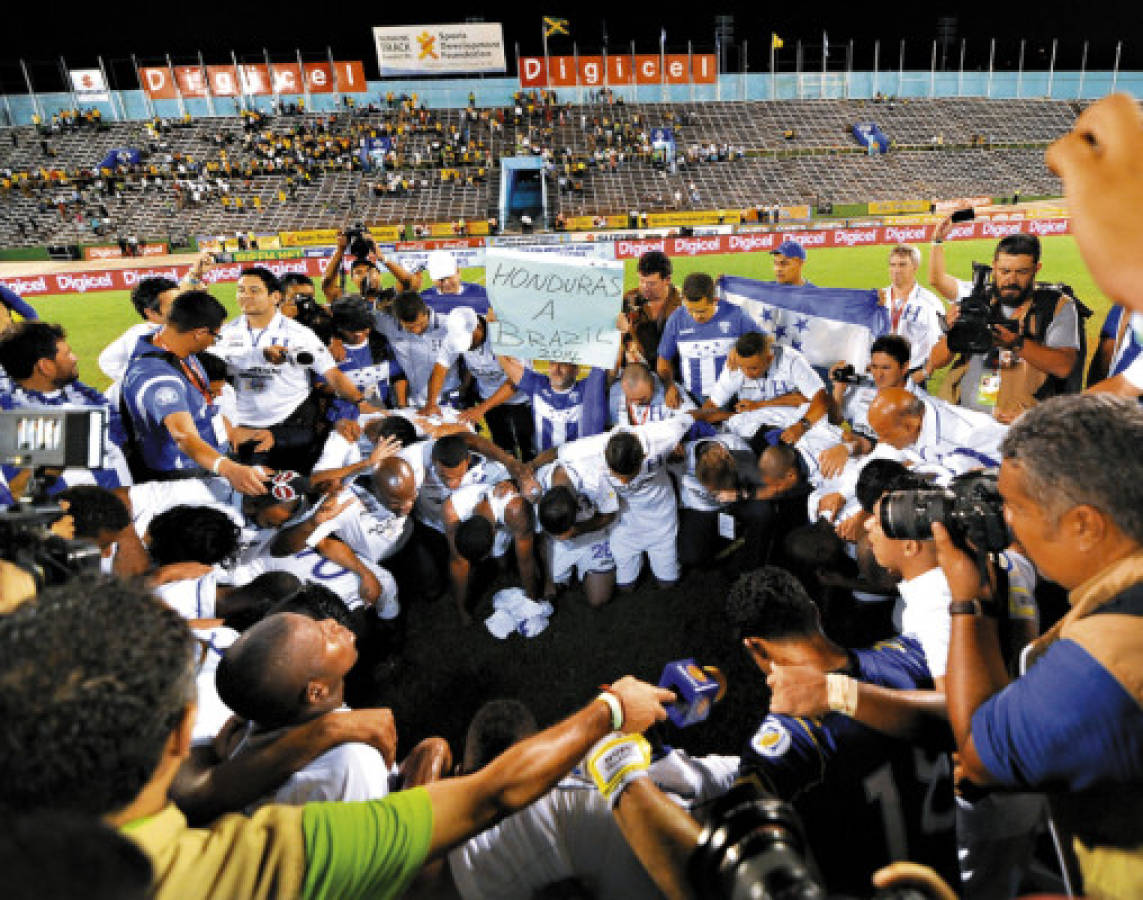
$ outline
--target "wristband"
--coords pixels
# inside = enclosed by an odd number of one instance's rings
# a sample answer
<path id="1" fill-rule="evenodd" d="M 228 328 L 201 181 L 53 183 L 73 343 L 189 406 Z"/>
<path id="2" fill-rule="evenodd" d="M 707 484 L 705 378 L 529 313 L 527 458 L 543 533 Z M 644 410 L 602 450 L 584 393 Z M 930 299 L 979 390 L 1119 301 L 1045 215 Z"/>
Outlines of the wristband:
<path id="1" fill-rule="evenodd" d="M 612 730 L 617 732 L 621 730 L 624 722 L 623 708 L 619 698 L 605 690 L 595 699 L 603 701 L 609 707 L 611 718 L 611 724 Z"/>
<path id="2" fill-rule="evenodd" d="M 211 471 L 213 474 L 218 475 L 220 471 L 221 465 L 227 458 L 225 455 L 219 455 L 212 464 Z"/>
<path id="3" fill-rule="evenodd" d="M 932 239 L 931 244 L 934 246 L 938 246 L 942 244 L 943 244 L 943 239 Z"/>
<path id="4" fill-rule="evenodd" d="M 806 417 L 804 416 L 798 420 L 798 424 L 802 425 L 806 430 L 810 430 L 813 426 L 813 423 Z"/>
<path id="5" fill-rule="evenodd" d="M 640 734 L 625 735 L 620 733 L 611 733 L 599 741 L 589 750 L 585 760 L 586 771 L 605 800 L 614 808 L 623 790 L 636 779 L 646 777 L 652 754 L 649 742 Z"/>
<path id="6" fill-rule="evenodd" d="M 855 715 L 858 703 L 858 682 L 850 676 L 843 673 L 831 672 L 826 675 L 827 689 L 827 702 L 830 710 L 842 713 L 852 718 Z"/>
<path id="7" fill-rule="evenodd" d="M 997 608 L 995 602 L 990 600 L 973 599 L 961 601 L 951 601 L 948 610 L 950 615 L 967 615 L 997 617 Z"/>

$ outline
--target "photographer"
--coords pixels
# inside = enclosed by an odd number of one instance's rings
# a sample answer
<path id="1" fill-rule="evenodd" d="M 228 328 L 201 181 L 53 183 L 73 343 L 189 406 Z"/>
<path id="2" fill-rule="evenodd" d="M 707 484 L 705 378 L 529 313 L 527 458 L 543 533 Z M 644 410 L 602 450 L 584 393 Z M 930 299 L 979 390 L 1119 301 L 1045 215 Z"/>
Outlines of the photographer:
<path id="1" fill-rule="evenodd" d="M 265 462 L 273 468 L 310 471 L 324 440 L 319 405 L 312 389 L 311 376 L 324 378 L 338 396 L 355 408 L 366 402 L 363 392 L 338 368 L 329 352 L 312 330 L 280 314 L 281 291 L 276 277 L 264 268 L 254 267 L 244 270 L 238 280 L 237 299 L 242 315 L 221 327 L 217 343 L 210 351 L 225 361 L 233 378 L 238 402 L 239 425 L 271 431 L 274 443 L 267 451 L 255 450 L 258 462 Z M 357 438 L 356 421 L 343 419 L 352 439 Z"/>
<path id="2" fill-rule="evenodd" d="M 1008 527 L 1041 573 L 1070 591 L 1071 611 L 1029 649 L 1031 665 L 1023 676 L 1010 682 L 1002 662 L 993 600 L 982 589 L 976 561 L 954 546 L 944 526 L 933 525 L 938 558 L 950 586 L 952 621 L 946 683 L 948 710 L 965 776 L 980 785 L 1048 791 L 1058 823 L 1069 834 L 1084 877 L 1083 893 L 1095 897 L 1131 897 L 1143 894 L 1143 726 L 1143 534 L 1138 512 L 1143 508 L 1143 475 L 1137 450 L 1143 443 L 1143 412 L 1135 401 L 1106 396 L 1056 398 L 1027 413 L 1015 424 L 1003 443 L 999 485 Z"/>
<path id="3" fill-rule="evenodd" d="M 940 222 L 934 231 L 929 280 L 952 303 L 947 312 L 950 333 L 936 343 L 922 372 L 927 376 L 943 366 L 954 365 L 941 388 L 941 398 L 996 417 L 1000 422 L 1011 422 L 1021 413 L 1047 397 L 1080 390 L 1084 351 L 1081 315 L 1084 311 L 1065 287 L 1036 284 L 1035 275 L 1041 269 L 1039 240 L 1035 235 L 1014 234 L 1001 239 L 994 254 L 991 281 L 979 291 L 947 274 L 942 244 L 952 229 L 951 217 Z M 968 309 L 978 312 L 991 337 L 989 349 L 978 352 L 950 349 L 951 334 Z"/>
<path id="4" fill-rule="evenodd" d="M 338 236 L 334 253 L 328 262 L 321 283 L 322 290 L 329 304 L 341 298 L 345 291 L 343 284 L 342 261 L 347 249 L 355 257 L 349 269 L 349 277 L 354 286 L 349 293 L 357 293 L 374 303 L 383 298 L 387 291 L 392 296 L 401 291 L 415 290 L 419 280 L 396 261 L 379 256 L 376 243 L 363 226 L 345 229 Z M 382 276 L 377 264 L 378 260 L 391 273 L 396 281 L 396 288 L 383 289 L 381 282 Z"/>
<path id="5" fill-rule="evenodd" d="M 626 361 L 641 361 L 655 371 L 659 345 L 668 317 L 681 306 L 682 300 L 677 288 L 671 282 L 673 267 L 670 259 L 660 251 L 648 251 L 638 258 L 637 267 L 638 286 L 626 292 L 623 297 L 623 313 L 620 318 L 620 328 L 624 332 L 623 339 L 627 348 Z"/>

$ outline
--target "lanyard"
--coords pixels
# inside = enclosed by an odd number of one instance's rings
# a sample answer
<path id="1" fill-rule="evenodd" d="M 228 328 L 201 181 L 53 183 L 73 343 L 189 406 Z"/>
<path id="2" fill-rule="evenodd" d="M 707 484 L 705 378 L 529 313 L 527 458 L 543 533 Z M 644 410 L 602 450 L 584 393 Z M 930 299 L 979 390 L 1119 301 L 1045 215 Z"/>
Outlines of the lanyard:
<path id="1" fill-rule="evenodd" d="M 204 377 L 200 377 L 194 367 L 188 364 L 186 359 L 179 357 L 175 354 L 179 361 L 181 371 L 190 383 L 203 397 L 207 407 L 213 406 L 213 397 L 210 391 L 208 383 Z M 155 334 L 152 338 L 152 344 L 163 350 L 173 353 L 169 348 L 161 342 L 159 335 Z"/>

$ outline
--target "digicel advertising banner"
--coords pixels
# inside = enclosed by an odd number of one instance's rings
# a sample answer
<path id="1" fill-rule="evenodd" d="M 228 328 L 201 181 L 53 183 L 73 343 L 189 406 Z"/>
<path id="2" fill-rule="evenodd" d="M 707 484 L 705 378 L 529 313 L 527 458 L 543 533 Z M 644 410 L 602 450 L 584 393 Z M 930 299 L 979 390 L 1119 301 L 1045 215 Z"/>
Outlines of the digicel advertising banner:
<path id="1" fill-rule="evenodd" d="M 241 95 L 262 96 L 273 94 L 303 94 L 307 89 L 312 93 L 362 93 L 368 90 L 363 64 L 359 61 L 335 61 L 303 64 L 293 63 L 270 64 L 210 65 L 204 69 L 199 66 L 147 67 L 139 68 L 141 87 L 151 100 L 174 100 L 180 95 L 185 98 L 222 97 L 233 97 Z"/>
<path id="2" fill-rule="evenodd" d="M 178 281 L 189 271 L 190 265 L 181 264 L 170 266 L 157 266 L 95 271 L 83 271 L 0 279 L 0 283 L 23 297 L 33 297 L 43 295 L 109 290 L 131 290 L 143 277 L 162 276 Z M 302 259 L 268 261 L 263 264 L 279 277 L 290 272 L 320 277 L 325 265 L 325 258 L 306 258 Z M 246 263 L 220 265 L 209 271 L 205 279 L 208 283 L 237 281 Z"/>
<path id="3" fill-rule="evenodd" d="M 784 240 L 794 240 L 808 249 L 928 242 L 935 226 L 930 224 L 861 227 L 816 231 L 758 232 L 685 238 L 679 237 L 621 240 L 616 242 L 616 259 L 636 258 L 651 250 L 663 252 L 672 257 L 747 252 L 771 252 Z M 1070 233 L 1070 219 L 1058 218 L 1002 222 L 976 221 L 956 226 L 951 233 L 950 239 L 966 239 L 979 238 L 996 240 L 1013 233 L 1028 233 L 1044 236 Z"/>
<path id="4" fill-rule="evenodd" d="M 664 58 L 657 54 L 619 54 L 605 56 L 578 56 L 521 57 L 519 67 L 521 87 L 556 87 L 616 85 L 627 84 L 659 84 L 714 83 L 717 78 L 717 62 L 714 54 L 667 54 Z"/>
<path id="5" fill-rule="evenodd" d="M 810 231 L 757 232 L 684 238 L 668 237 L 623 240 L 615 241 L 615 259 L 633 259 L 653 249 L 674 257 L 746 252 L 769 253 L 785 240 L 795 240 L 808 249 L 929 242 L 934 224 L 904 224 Z M 129 290 L 144 277 L 161 275 L 178 280 L 189 270 L 189 265 L 177 265 L 39 275 L 23 278 L 2 278 L 0 283 L 23 297 L 102 290 Z M 954 226 L 949 239 L 999 239 L 1014 233 L 1027 233 L 1043 236 L 1070 234 L 1070 220 L 1066 218 L 1035 218 L 1009 221 L 975 221 Z M 438 249 L 472 253 L 485 245 L 484 239 L 471 237 L 396 243 L 397 253 L 416 256 Z M 265 264 L 277 275 L 294 272 L 313 276 L 323 274 L 325 258 L 300 258 L 270 261 Z M 245 263 L 215 266 L 207 275 L 208 282 L 237 280 Z"/>

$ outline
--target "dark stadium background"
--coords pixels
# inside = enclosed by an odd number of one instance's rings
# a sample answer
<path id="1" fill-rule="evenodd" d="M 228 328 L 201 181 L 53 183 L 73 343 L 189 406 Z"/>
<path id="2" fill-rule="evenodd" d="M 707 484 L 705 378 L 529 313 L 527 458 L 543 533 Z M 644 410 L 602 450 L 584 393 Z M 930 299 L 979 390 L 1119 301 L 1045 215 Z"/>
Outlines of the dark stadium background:
<path id="1" fill-rule="evenodd" d="M 1079 69 L 1084 40 L 1089 42 L 1088 69 L 1112 69 L 1117 41 L 1123 41 L 1121 69 L 1136 69 L 1143 65 L 1143 41 L 1131 40 L 1138 31 L 1138 5 L 1124 0 L 1096 4 L 962 3 L 913 3 L 884 6 L 870 3 L 762 4 L 740 0 L 697 7 L 686 3 L 664 4 L 648 12 L 646 5 L 599 2 L 542 3 L 532 7 L 515 3 L 482 4 L 441 2 L 403 12 L 396 4 L 309 4 L 278 9 L 272 4 L 165 3 L 124 0 L 111 4 L 54 3 L 49 7 L 25 2 L 7 4 L 3 17 L 7 51 L 0 58 L 0 91 L 25 93 L 18 59 L 29 61 L 37 91 L 61 89 L 59 57 L 64 56 L 71 67 L 94 65 L 101 54 L 111 69 L 114 89 L 133 89 L 129 56 L 203 54 L 259 54 L 265 49 L 291 59 L 298 49 L 319 59 L 329 45 L 340 58 L 362 58 L 368 78 L 377 78 L 371 27 L 377 25 L 459 22 L 474 16 L 503 24 L 509 57 L 518 41 L 523 54 L 541 53 L 541 18 L 546 15 L 569 18 L 571 36 L 550 41 L 552 53 L 570 52 L 573 39 L 582 52 L 608 48 L 622 51 L 634 40 L 645 53 L 657 48 L 661 29 L 666 29 L 668 50 L 713 49 L 716 14 L 735 16 L 735 41 L 727 54 L 727 70 L 742 71 L 741 44 L 746 40 L 749 72 L 767 71 L 770 33 L 777 33 L 785 42 L 778 68 L 793 72 L 796 41 L 803 42 L 804 69 L 820 72 L 823 31 L 829 34 L 829 70 L 845 70 L 847 43 L 854 41 L 853 69 L 871 69 L 875 39 L 881 42 L 880 69 L 896 70 L 900 41 L 905 40 L 905 68 L 928 71 L 939 18 L 954 17 L 955 25 L 946 67 L 956 69 L 961 39 L 966 43 L 966 69 L 987 69 L 990 38 L 997 40 L 995 65 L 998 70 L 1016 70 L 1021 39 L 1025 40 L 1025 69 L 1048 69 L 1052 38 L 1058 39 L 1057 70 Z"/>

